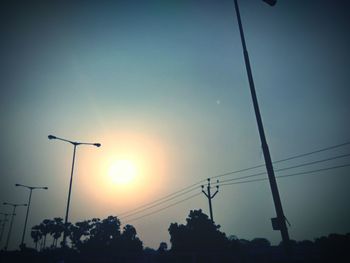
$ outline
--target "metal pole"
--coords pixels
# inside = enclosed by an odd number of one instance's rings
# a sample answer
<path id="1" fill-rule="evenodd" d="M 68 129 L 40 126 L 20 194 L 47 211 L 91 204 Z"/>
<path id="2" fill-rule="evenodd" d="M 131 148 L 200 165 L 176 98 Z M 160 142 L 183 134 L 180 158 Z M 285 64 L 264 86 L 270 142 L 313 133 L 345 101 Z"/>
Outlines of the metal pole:
<path id="1" fill-rule="evenodd" d="M 75 159 L 76 151 L 77 144 L 74 144 L 74 148 L 73 155 L 72 165 L 70 181 L 68 197 L 66 212 L 65 219 L 65 229 L 63 237 L 63 245 L 65 248 L 66 244 L 66 240 L 68 223 L 68 217 L 70 202 L 71 191 L 72 185 L 73 175 Z"/>
<path id="2" fill-rule="evenodd" d="M 13 212 L 12 214 L 11 221 L 8 233 L 6 244 L 4 250 L 6 251 L 8 247 L 9 242 L 12 229 L 14 219 L 15 213 L 15 212 L 17 205 L 14 205 Z"/>
<path id="3" fill-rule="evenodd" d="M 7 216 L 10 214 L 4 214 L 4 217 L 3 222 L 1 226 L 0 241 L 1 243 L 3 235 L 6 223 L 8 221 L 7 218 Z"/>
<path id="4" fill-rule="evenodd" d="M 210 217 L 213 222 L 213 216 L 212 207 L 211 198 L 212 200 L 210 189 L 210 182 L 209 180 L 207 187 L 208 197 L 209 203 Z"/>
<path id="5" fill-rule="evenodd" d="M 22 236 L 21 245 L 22 246 L 24 245 L 24 241 L 26 229 L 27 223 L 29 212 L 31 201 L 32 192 L 33 188 L 29 188 L 30 190 L 29 198 L 28 203 L 26 215 L 25 221 L 24 228 Z"/>
<path id="6" fill-rule="evenodd" d="M 243 30 L 239 8 L 237 0 L 234 1 L 239 28 L 245 62 L 250 88 L 255 114 L 262 146 L 266 167 L 267 172 L 271 189 L 276 212 L 277 216 L 276 220 L 273 219 L 273 226 L 274 230 L 280 230 L 281 232 L 282 240 L 287 253 L 289 256 L 289 236 L 284 214 L 283 211 L 279 193 L 269 150 L 266 139 L 262 121 L 257 99 L 250 63 Z"/>

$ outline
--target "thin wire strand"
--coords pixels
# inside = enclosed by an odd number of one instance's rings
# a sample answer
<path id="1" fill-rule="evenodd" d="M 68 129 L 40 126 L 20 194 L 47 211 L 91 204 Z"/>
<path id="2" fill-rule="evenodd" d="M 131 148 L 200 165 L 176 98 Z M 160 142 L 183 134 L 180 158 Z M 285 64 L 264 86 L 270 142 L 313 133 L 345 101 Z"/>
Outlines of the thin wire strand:
<path id="1" fill-rule="evenodd" d="M 283 175 L 276 176 L 276 178 L 283 178 L 296 176 L 301 175 L 306 175 L 308 174 L 320 172 L 329 170 L 341 168 L 348 167 L 350 166 L 350 164 L 344 164 L 346 165 L 341 165 L 325 168 L 314 170 L 302 172 L 296 173 L 291 174 Z M 268 180 L 268 178 L 258 178 L 260 179 L 255 179 L 243 181 L 230 183 L 225 183 L 219 184 L 219 186 L 223 186 L 240 184 L 249 183 L 253 182 L 264 181 Z"/>
<path id="2" fill-rule="evenodd" d="M 344 143 L 335 145 L 323 148 L 313 151 L 297 155 L 289 157 L 275 161 L 273 161 L 273 165 L 274 164 L 291 160 L 311 155 L 317 153 L 333 149 L 348 145 L 350 144 L 350 142 L 346 142 Z M 266 164 L 263 164 L 259 165 L 243 169 L 225 173 L 210 177 L 209 178 L 211 179 L 223 177 L 229 175 L 246 171 L 262 167 L 266 166 L 264 165 Z"/>
<path id="3" fill-rule="evenodd" d="M 273 170 L 276 172 L 278 172 L 293 169 L 311 165 L 337 159 L 346 157 L 350 156 L 350 154 L 343 154 L 345 155 L 340 155 L 328 158 L 310 162 L 305 163 L 293 166 L 277 169 Z M 229 182 L 244 179 L 254 177 L 267 174 L 266 170 L 265 172 L 262 172 L 250 175 L 238 177 L 221 181 L 221 183 Z M 214 186 L 218 184 L 218 183 L 214 183 L 213 184 Z M 219 181 L 219 185 L 220 183 Z"/>
<path id="4" fill-rule="evenodd" d="M 153 204 L 161 202 L 163 200 L 167 199 L 171 197 L 187 190 L 196 186 L 196 187 L 203 182 L 207 180 L 206 179 L 202 179 L 204 180 L 198 181 L 198 182 L 186 187 L 174 192 L 163 197 L 155 200 L 151 202 L 147 203 L 143 205 L 141 205 L 135 208 L 124 212 L 119 214 L 121 216 L 132 213 L 133 212 L 144 208 L 145 207 L 153 206 Z"/>
<path id="5" fill-rule="evenodd" d="M 144 211 L 160 205 L 164 203 L 168 202 L 181 196 L 191 192 L 195 190 L 197 190 L 197 185 L 196 187 L 191 189 L 187 191 L 176 195 L 172 197 L 155 204 L 150 206 L 148 206 L 135 212 L 128 213 L 128 214 L 121 217 L 121 219 L 124 219 L 129 217 L 135 214 L 136 214 L 140 213 Z"/>
<path id="6" fill-rule="evenodd" d="M 191 199 L 202 194 L 203 193 L 199 192 L 186 198 L 176 202 L 167 206 L 151 212 L 135 218 L 133 218 L 127 221 L 127 223 L 131 222 L 132 221 L 138 220 L 147 216 L 149 216 L 164 210 L 171 207 L 179 204 L 186 201 Z"/>

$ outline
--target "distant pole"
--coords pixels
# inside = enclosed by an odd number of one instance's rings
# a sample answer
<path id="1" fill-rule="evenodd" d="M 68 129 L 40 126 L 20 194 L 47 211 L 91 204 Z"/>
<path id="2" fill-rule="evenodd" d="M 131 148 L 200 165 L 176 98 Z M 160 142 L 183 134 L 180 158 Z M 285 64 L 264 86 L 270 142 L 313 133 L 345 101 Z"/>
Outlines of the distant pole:
<path id="1" fill-rule="evenodd" d="M 70 182 L 69 186 L 69 190 L 67 204 L 65 218 L 65 229 L 63 235 L 63 244 L 65 247 L 66 243 L 67 232 L 68 222 L 68 217 L 70 202 L 71 192 L 73 176 L 74 167 L 75 161 L 76 149 L 77 145 L 75 144 L 74 144 L 73 156 L 71 172 Z"/>
<path id="2" fill-rule="evenodd" d="M 234 0 L 235 7 L 243 51 L 246 68 L 254 109 L 263 151 L 266 167 L 267 172 L 271 189 L 277 217 L 272 219 L 273 230 L 281 230 L 282 241 L 288 255 L 290 254 L 289 245 L 289 236 L 285 218 L 275 176 L 271 158 L 264 130 L 255 89 L 251 67 L 245 40 L 241 18 L 238 4 L 238 0 Z M 275 5 L 276 1 L 269 1 L 263 0 L 271 5 Z"/>
<path id="3" fill-rule="evenodd" d="M 36 189 L 42 189 L 46 190 L 49 188 L 47 187 L 35 187 L 19 184 L 15 184 L 15 186 L 25 187 L 26 188 L 30 190 L 29 198 L 28 200 L 28 204 L 27 208 L 26 215 L 22 237 L 20 247 L 22 247 L 24 246 L 24 242 L 26 230 L 27 223 L 30 207 L 31 201 L 32 191 Z"/>
<path id="4" fill-rule="evenodd" d="M 4 213 L 0 213 L 4 215 L 4 217 L 2 221 L 1 227 L 0 238 L 0 243 L 1 243 L 5 227 L 7 220 L 8 222 L 7 217 L 11 214 Z"/>
<path id="5" fill-rule="evenodd" d="M 10 225 L 7 237 L 6 244 L 4 248 L 5 252 L 7 250 L 11 234 L 13 224 L 15 213 L 17 206 L 27 206 L 27 204 L 18 204 L 6 203 L 6 202 L 2 204 L 7 205 L 13 206 L 13 212 L 12 212 Z"/>
<path id="6" fill-rule="evenodd" d="M 208 180 L 207 188 L 207 192 L 204 191 L 204 185 L 200 186 L 202 187 L 202 191 L 207 198 L 209 203 L 209 208 L 211 221 L 214 222 L 213 218 L 212 203 L 211 201 L 215 196 L 218 192 L 219 187 L 217 184 L 216 188 L 217 188 L 216 192 L 212 195 L 211 194 L 210 188 L 211 190 L 210 178 L 206 179 Z"/>

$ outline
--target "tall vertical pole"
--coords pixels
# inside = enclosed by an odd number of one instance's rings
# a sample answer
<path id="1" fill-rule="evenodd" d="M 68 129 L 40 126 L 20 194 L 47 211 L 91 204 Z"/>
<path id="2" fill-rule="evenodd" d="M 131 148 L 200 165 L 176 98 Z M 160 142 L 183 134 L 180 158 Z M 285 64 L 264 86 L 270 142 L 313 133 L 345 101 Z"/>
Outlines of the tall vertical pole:
<path id="1" fill-rule="evenodd" d="M 212 203 L 211 201 L 215 196 L 218 192 L 218 190 L 219 186 L 216 186 L 217 190 L 216 191 L 213 195 L 211 195 L 211 191 L 210 178 L 206 179 L 208 180 L 207 188 L 207 192 L 203 191 L 204 187 L 202 184 L 201 188 L 202 186 L 202 191 L 208 199 L 209 205 L 209 209 L 211 221 L 214 222 L 213 218 Z"/>
<path id="2" fill-rule="evenodd" d="M 273 226 L 274 230 L 280 230 L 281 232 L 282 240 L 288 256 L 289 254 L 289 236 L 284 214 L 283 211 L 279 193 L 275 176 L 271 158 L 264 130 L 255 89 L 250 63 L 243 30 L 239 8 L 237 0 L 234 0 L 235 7 L 239 28 L 240 35 L 242 44 L 244 57 L 249 84 L 257 123 L 263 151 L 265 162 L 267 172 L 271 189 L 277 217 L 273 219 Z"/>
<path id="3" fill-rule="evenodd" d="M 0 240 L 1 243 L 3 235 L 5 228 L 6 222 L 8 221 L 7 218 L 9 214 L 3 213 L 4 217 L 3 221 L 1 225 Z"/>
<path id="4" fill-rule="evenodd" d="M 26 215 L 24 227 L 22 236 L 21 245 L 22 246 L 24 245 L 24 241 L 26 229 L 28 217 L 30 208 L 31 200 L 32 192 L 33 188 L 29 188 L 30 191 L 28 203 Z"/>
<path id="5" fill-rule="evenodd" d="M 6 243 L 4 248 L 5 252 L 7 250 L 10 238 L 13 224 L 15 213 L 15 212 L 17 205 L 14 205 L 13 208 L 13 213 L 12 213 L 10 225 L 7 237 Z"/>
<path id="6" fill-rule="evenodd" d="M 74 168 L 75 159 L 76 151 L 77 144 L 74 144 L 74 148 L 73 155 L 72 165 L 70 181 L 68 197 L 67 204 L 65 219 L 65 228 L 63 236 L 63 244 L 64 248 L 66 246 L 66 242 L 68 223 L 68 216 L 69 212 L 70 200 L 72 184 Z"/>
<path id="7" fill-rule="evenodd" d="M 212 204 L 211 200 L 212 198 L 210 190 L 210 182 L 209 180 L 207 187 L 208 199 L 209 203 L 210 217 L 213 222 L 213 215 L 212 208 Z"/>

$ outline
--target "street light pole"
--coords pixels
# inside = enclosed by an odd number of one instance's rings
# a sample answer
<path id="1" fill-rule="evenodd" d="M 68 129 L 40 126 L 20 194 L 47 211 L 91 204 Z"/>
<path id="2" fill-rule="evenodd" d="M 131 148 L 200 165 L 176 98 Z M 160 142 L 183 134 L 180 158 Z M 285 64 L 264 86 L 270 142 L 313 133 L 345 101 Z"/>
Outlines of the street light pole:
<path id="1" fill-rule="evenodd" d="M 99 143 L 92 143 L 80 142 L 76 142 L 61 138 L 58 137 L 53 135 L 48 135 L 48 139 L 52 140 L 55 139 L 62 141 L 67 142 L 73 145 L 74 147 L 73 152 L 73 156 L 71 172 L 70 181 L 69 187 L 67 204 L 66 208 L 65 221 L 65 230 L 63 234 L 63 239 L 62 246 L 65 247 L 66 245 L 67 230 L 68 224 L 68 219 L 70 203 L 71 193 L 73 177 L 74 167 L 75 162 L 76 150 L 77 146 L 82 145 L 89 145 L 99 147 L 102 145 Z"/>
<path id="2" fill-rule="evenodd" d="M 20 247 L 23 247 L 24 245 L 24 241 L 26 230 L 27 223 L 30 207 L 31 201 L 32 191 L 36 189 L 42 189 L 46 190 L 49 188 L 47 187 L 33 187 L 20 184 L 15 184 L 15 186 L 19 186 L 24 187 L 30 190 L 29 198 L 28 200 L 28 204 L 27 208 L 25 221 L 24 226 L 21 242 Z"/>
<path id="3" fill-rule="evenodd" d="M 71 190 L 72 186 L 73 174 L 75 161 L 76 149 L 77 145 L 75 144 L 74 143 L 73 158 L 72 163 L 71 174 L 69 188 L 67 204 L 65 218 L 65 229 L 67 226 L 68 220 L 68 216 L 70 204 Z M 66 231 L 67 229 L 66 228 L 63 234 L 63 242 L 64 246 L 66 245 L 66 241 L 67 231 Z"/>
<path id="4" fill-rule="evenodd" d="M 8 221 L 7 218 L 10 214 L 4 213 L 0 213 L 0 214 L 4 215 L 4 217 L 2 221 L 1 228 L 0 237 L 0 241 L 1 243 L 2 239 L 6 223 Z"/>
<path id="5" fill-rule="evenodd" d="M 13 206 L 13 211 L 12 213 L 10 225 L 7 238 L 5 247 L 4 248 L 5 252 L 7 250 L 11 234 L 13 224 L 15 213 L 17 206 L 27 206 L 27 204 L 16 204 L 4 202 L 4 203 L 2 204 L 7 205 Z"/>
<path id="6" fill-rule="evenodd" d="M 271 158 L 264 130 L 255 89 L 251 67 L 247 49 L 241 19 L 238 3 L 238 0 L 234 0 L 235 7 L 238 23 L 239 29 L 243 50 L 244 57 L 248 79 L 256 118 L 265 161 L 265 163 L 271 189 L 277 217 L 272 219 L 273 230 L 281 230 L 282 241 L 288 256 L 290 252 L 289 247 L 289 236 L 285 218 L 275 176 Z M 265 0 L 263 1 L 273 6 L 276 2 L 276 0 Z"/>

